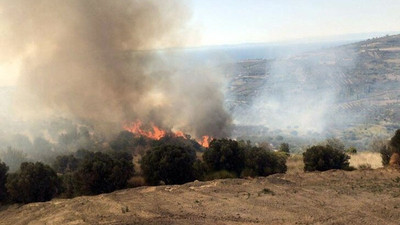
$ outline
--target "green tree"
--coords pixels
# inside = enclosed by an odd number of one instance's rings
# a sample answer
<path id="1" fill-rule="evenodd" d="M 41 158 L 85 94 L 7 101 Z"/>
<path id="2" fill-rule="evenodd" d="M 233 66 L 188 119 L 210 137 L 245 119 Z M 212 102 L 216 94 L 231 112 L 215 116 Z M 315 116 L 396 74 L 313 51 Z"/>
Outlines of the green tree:
<path id="1" fill-rule="evenodd" d="M 0 161 L 0 202 L 5 200 L 7 197 L 7 190 L 5 185 L 6 183 L 7 177 L 7 173 L 9 168 L 8 167 L 5 163 Z"/>
<path id="2" fill-rule="evenodd" d="M 304 169 L 306 171 L 316 171 L 314 170 L 323 171 L 333 169 L 349 169 L 349 161 L 350 157 L 340 150 L 336 149 L 329 145 L 325 146 L 318 145 L 320 146 L 313 146 L 307 150 L 303 153 Z"/>
<path id="3" fill-rule="evenodd" d="M 19 170 L 15 173 L 8 176 L 6 186 L 11 199 L 16 202 L 24 203 L 37 202 L 49 201 L 59 193 L 61 187 L 61 183 L 54 170 L 50 167 L 40 162 L 33 163 L 31 162 L 25 162 L 21 164 L 21 165 Z"/>
<path id="4" fill-rule="evenodd" d="M 279 151 L 284 152 L 288 154 L 290 154 L 290 150 L 289 145 L 288 143 L 281 143 L 279 150 Z"/>
<path id="5" fill-rule="evenodd" d="M 169 145 L 162 145 L 156 147 L 151 150 L 146 152 L 141 162 L 141 168 L 145 179 L 148 184 L 154 185 L 158 185 L 162 181 L 166 184 L 180 184 L 195 180 L 194 179 L 195 172 L 193 166 L 196 159 L 195 152 L 190 148 L 187 149 L 181 146 Z"/>
<path id="6" fill-rule="evenodd" d="M 284 173 L 287 171 L 286 162 L 287 157 L 285 152 L 281 154 L 265 150 L 265 149 L 257 147 L 253 147 L 246 150 L 245 155 L 245 169 L 242 175 L 245 176 L 266 176 L 277 173 Z"/>
<path id="7" fill-rule="evenodd" d="M 91 195 L 111 192 L 115 190 L 125 188 L 127 184 L 128 179 L 134 175 L 134 168 L 132 162 L 132 157 L 127 153 L 114 157 L 104 153 L 97 152 L 90 154 L 86 154 L 84 158 L 75 172 L 72 179 L 74 189 L 77 195 Z M 70 183 L 71 178 L 68 180 Z"/>
<path id="8" fill-rule="evenodd" d="M 209 168 L 213 171 L 226 170 L 231 172 L 235 172 L 239 176 L 244 167 L 245 157 L 244 149 L 240 147 L 238 142 L 230 139 L 214 139 L 210 144 L 209 149 L 203 153 L 203 160 Z"/>

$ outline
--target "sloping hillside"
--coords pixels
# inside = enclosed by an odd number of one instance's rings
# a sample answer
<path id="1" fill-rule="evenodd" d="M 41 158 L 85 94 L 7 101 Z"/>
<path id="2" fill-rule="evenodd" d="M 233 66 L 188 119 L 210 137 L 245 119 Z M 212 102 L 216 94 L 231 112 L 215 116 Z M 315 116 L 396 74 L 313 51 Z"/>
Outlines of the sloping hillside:
<path id="1" fill-rule="evenodd" d="M 260 60 L 250 60 L 237 63 L 233 72 L 230 77 L 230 90 L 227 104 L 238 118 L 249 116 L 249 108 L 256 106 L 257 113 L 266 117 L 267 123 L 278 119 L 268 104 L 283 110 L 279 116 L 285 118 L 286 111 L 293 111 L 291 115 L 308 108 L 315 110 L 321 109 L 320 118 L 316 118 L 312 123 L 319 123 L 318 119 L 322 119 L 326 122 L 324 132 L 335 136 L 339 136 L 346 141 L 350 141 L 357 146 L 366 146 L 366 137 L 370 139 L 377 136 L 386 137 L 400 127 L 398 123 L 400 119 L 400 35 L 393 35 L 364 41 L 352 44 L 311 52 L 282 59 Z M 298 125 L 302 128 L 300 124 L 291 124 L 292 128 Z M 283 125 L 282 121 L 278 121 L 279 125 Z M 257 114 L 250 116 L 254 118 Z M 261 121 L 259 117 L 256 122 Z"/>
<path id="2" fill-rule="evenodd" d="M 43 203 L 34 203 L 21 206 L 11 206 L 7 209 L 0 210 L 0 224 L 29 224 L 33 225 L 52 224 L 363 224 L 398 224 L 400 220 L 400 172 L 393 170 L 377 169 L 348 172 L 340 171 L 333 171 L 310 173 L 278 174 L 264 178 L 248 179 L 236 179 L 218 180 L 207 182 L 194 182 L 179 186 L 169 186 L 145 187 L 123 190 L 112 193 L 89 197 L 79 197 L 67 200 L 59 199 Z"/>

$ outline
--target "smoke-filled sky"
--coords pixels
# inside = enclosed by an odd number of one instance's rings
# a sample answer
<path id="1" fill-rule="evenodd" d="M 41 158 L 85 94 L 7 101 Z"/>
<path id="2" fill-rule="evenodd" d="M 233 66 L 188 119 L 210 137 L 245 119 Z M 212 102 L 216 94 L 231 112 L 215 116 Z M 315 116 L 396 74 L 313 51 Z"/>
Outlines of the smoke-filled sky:
<path id="1" fill-rule="evenodd" d="M 148 47 L 154 48 L 199 46 L 263 42 L 282 42 L 295 40 L 299 41 L 343 39 L 349 38 L 348 34 L 356 34 L 376 32 L 385 32 L 392 33 L 400 30 L 400 0 L 337 0 L 333 1 L 323 0 L 285 0 L 275 1 L 253 0 L 244 1 L 234 0 L 181 0 L 180 5 L 185 7 L 185 17 L 180 19 L 185 20 L 186 28 L 180 35 L 185 37 L 185 41 L 163 42 Z M 16 57 L 11 57 L 4 52 L 3 46 L 0 58 L 7 57 L 8 61 L 0 61 L 0 86 L 16 85 L 20 68 L 20 59 Z M 3 18 L 0 22 L 0 37 L 5 37 L 9 33 L 7 26 L 11 25 Z M 4 13 L 6 7 L 2 6 L 0 10 L 0 16 L 10 17 Z M 167 9 L 169 14 L 174 15 L 176 8 Z M 11 4 L 13 0 L 3 0 L 1 4 Z M 22 21 L 15 21 L 14 26 L 20 26 Z M 29 19 L 29 15 L 24 15 L 25 19 Z M 368 34 L 361 37 L 368 38 Z"/>
<path id="2" fill-rule="evenodd" d="M 17 86 L 17 94 L 13 99 L 18 112 L 25 115 L 44 117 L 53 114 L 79 120 L 106 130 L 110 129 L 107 123 L 111 123 L 120 129 L 123 123 L 139 120 L 154 123 L 167 129 L 178 129 L 197 137 L 208 135 L 215 137 L 227 137 L 230 133 L 232 118 L 224 108 L 223 77 L 222 71 L 208 70 L 205 65 L 192 65 L 189 60 L 171 57 L 171 52 L 155 50 L 196 46 L 233 44 L 255 42 L 282 42 L 301 39 L 305 41 L 317 38 L 358 33 L 387 32 L 400 30 L 400 2 L 393 0 L 324 1 L 320 0 L 301 1 L 297 0 L 270 1 L 252 0 L 247 1 L 229 0 L 171 0 L 159 1 L 121 0 L 117 1 L 103 0 L 2 0 L 0 6 L 0 86 Z"/>

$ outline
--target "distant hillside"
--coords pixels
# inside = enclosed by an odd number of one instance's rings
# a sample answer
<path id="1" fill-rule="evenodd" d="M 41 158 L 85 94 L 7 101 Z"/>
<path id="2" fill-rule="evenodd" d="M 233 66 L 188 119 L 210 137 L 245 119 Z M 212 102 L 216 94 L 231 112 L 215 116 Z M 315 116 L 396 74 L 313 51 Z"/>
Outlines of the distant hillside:
<path id="1" fill-rule="evenodd" d="M 278 121 L 283 130 L 288 126 L 304 126 L 323 123 L 323 131 L 326 135 L 339 133 L 347 140 L 359 145 L 367 144 L 364 139 L 367 135 L 371 138 L 379 136 L 383 137 L 400 127 L 400 63 L 400 35 L 394 35 L 371 39 L 356 43 L 298 55 L 286 58 L 269 60 L 263 59 L 242 61 L 237 63 L 230 77 L 229 96 L 227 104 L 238 120 L 248 124 L 260 124 L 269 127 L 272 121 Z M 321 110 L 314 118 L 309 119 L 309 124 L 300 122 L 311 110 L 316 111 Z M 262 116 L 267 117 L 268 119 L 264 124 Z M 358 131 L 360 127 L 364 130 L 361 135 Z M 309 132 L 313 131 L 314 127 L 310 126 Z M 286 116 L 287 111 L 294 111 Z M 273 106 L 282 110 L 272 109 Z M 298 113 L 303 117 L 297 118 Z M 293 121 L 288 117 L 295 117 Z M 302 111 L 307 108 L 311 109 L 307 111 Z M 263 115 L 257 118 L 258 114 Z M 288 120 L 287 125 L 284 120 Z"/>

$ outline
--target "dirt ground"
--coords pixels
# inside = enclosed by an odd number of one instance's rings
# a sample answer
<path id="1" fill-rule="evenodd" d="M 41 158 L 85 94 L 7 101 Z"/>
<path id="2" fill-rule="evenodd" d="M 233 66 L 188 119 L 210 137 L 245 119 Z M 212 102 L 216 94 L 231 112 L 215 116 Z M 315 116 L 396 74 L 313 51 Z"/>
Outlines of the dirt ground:
<path id="1" fill-rule="evenodd" d="M 57 199 L 43 203 L 33 203 L 21 206 L 13 205 L 0 211 L 0 224 L 30 224 L 34 225 L 51 224 L 364 224 L 400 224 L 400 171 L 392 169 L 358 170 L 349 172 L 335 170 L 323 172 L 304 173 L 300 170 L 294 170 L 295 165 L 300 161 L 292 160 L 287 174 L 278 174 L 267 177 L 251 179 L 231 179 L 202 182 L 194 182 L 183 185 L 148 187 L 142 187 L 118 191 L 108 194 L 70 199 Z"/>

